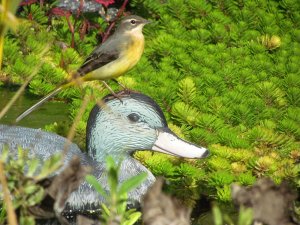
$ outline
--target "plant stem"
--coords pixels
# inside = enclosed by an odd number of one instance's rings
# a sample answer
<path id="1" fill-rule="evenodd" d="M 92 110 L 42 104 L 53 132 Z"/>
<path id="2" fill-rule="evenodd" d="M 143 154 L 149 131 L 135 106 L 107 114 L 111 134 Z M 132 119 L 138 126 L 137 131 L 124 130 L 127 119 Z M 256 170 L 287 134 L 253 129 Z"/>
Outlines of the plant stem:
<path id="1" fill-rule="evenodd" d="M 122 14 L 123 13 L 128 2 L 128 0 L 125 0 L 122 5 L 118 12 L 116 17 L 110 25 L 107 30 L 104 34 L 102 39 L 102 43 L 105 42 L 108 37 L 109 37 L 111 30 L 115 25 L 116 21 Z"/>
<path id="2" fill-rule="evenodd" d="M 8 10 L 7 5 L 7 0 L 3 0 L 2 2 L 1 0 L 1 6 L 2 10 L 0 24 L 0 71 L 2 67 L 3 52 L 4 38 L 4 37 L 6 30 L 6 26 L 4 22 L 5 22 L 6 17 Z"/>
<path id="3" fill-rule="evenodd" d="M 4 198 L 4 203 L 6 204 L 6 208 L 8 217 L 8 224 L 11 225 L 18 225 L 15 212 L 13 206 L 10 196 L 9 190 L 7 185 L 7 181 L 4 174 L 4 168 L 3 163 L 0 159 L 0 184 L 1 182 Z"/>

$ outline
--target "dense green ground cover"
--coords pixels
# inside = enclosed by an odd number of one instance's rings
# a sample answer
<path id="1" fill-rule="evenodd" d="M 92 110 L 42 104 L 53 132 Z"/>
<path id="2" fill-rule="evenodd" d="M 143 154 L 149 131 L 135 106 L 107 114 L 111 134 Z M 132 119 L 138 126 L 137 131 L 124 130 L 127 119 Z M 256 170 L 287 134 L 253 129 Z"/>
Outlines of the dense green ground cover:
<path id="1" fill-rule="evenodd" d="M 300 4 L 298 0 L 261 1 L 193 0 L 189 1 L 179 0 L 162 1 L 158 0 L 133 0 L 130 11 L 156 22 L 145 28 L 146 47 L 144 55 L 136 67 L 119 80 L 129 87 L 149 95 L 156 100 L 163 109 L 172 128 L 176 133 L 197 144 L 208 147 L 211 151 L 211 156 L 206 160 L 180 160 L 157 153 L 140 152 L 135 155 L 157 175 L 163 175 L 171 181 L 170 190 L 191 203 L 202 194 L 225 202 L 230 200 L 230 184 L 235 181 L 245 185 L 253 184 L 258 177 L 268 176 L 278 183 L 285 178 L 299 188 L 300 184 L 299 176 L 300 136 Z M 4 53 L 4 67 L 1 76 L 2 80 L 20 85 L 40 65 L 40 70 L 30 83 L 29 90 L 34 94 L 43 95 L 69 76 L 70 72 L 76 69 L 97 43 L 97 30 L 93 29 L 81 39 L 80 32 L 75 32 L 75 49 L 70 48 L 60 49 L 61 44 L 70 44 L 71 36 L 67 22 L 63 17 L 53 18 L 49 27 L 48 18 L 37 5 L 31 5 L 30 12 L 34 22 L 23 21 L 17 33 L 7 35 Z M 80 107 L 83 94 L 81 89 L 73 88 L 62 92 L 59 97 L 71 100 L 70 114 L 73 119 Z M 100 97 L 109 92 L 101 90 L 99 82 L 88 82 L 84 88 L 87 92 Z M 88 109 L 77 130 L 83 138 L 87 114 L 95 102 L 90 102 Z M 90 20 L 101 24 L 104 30 L 106 22 L 93 16 Z M 41 57 L 42 51 L 50 43 L 49 50 Z M 28 7 L 21 14 L 24 18 L 28 16 Z M 54 130 L 58 127 L 50 126 Z"/>

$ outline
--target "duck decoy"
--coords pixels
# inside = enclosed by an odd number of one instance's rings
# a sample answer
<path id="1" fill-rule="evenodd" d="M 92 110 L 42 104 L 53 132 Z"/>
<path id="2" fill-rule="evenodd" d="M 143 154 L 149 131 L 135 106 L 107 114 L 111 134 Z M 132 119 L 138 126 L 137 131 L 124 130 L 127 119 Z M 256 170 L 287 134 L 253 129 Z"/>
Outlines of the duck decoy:
<path id="1" fill-rule="evenodd" d="M 122 182 L 142 172 L 146 172 L 148 175 L 147 179 L 138 187 L 128 194 L 128 198 L 133 202 L 139 202 L 148 189 L 155 180 L 155 178 L 151 172 L 137 160 L 130 155 L 137 150 L 152 150 L 180 157 L 191 158 L 203 158 L 208 156 L 209 152 L 206 148 L 197 146 L 181 139 L 177 136 L 168 128 L 167 123 L 162 111 L 156 102 L 148 96 L 138 93 L 129 93 L 127 94 L 120 94 L 122 101 L 112 95 L 106 96 L 103 100 L 104 104 L 94 106 L 90 113 L 87 125 L 86 140 L 87 154 L 82 152 L 76 144 L 72 143 L 64 159 L 63 166 L 56 174 L 63 170 L 74 156 L 78 156 L 81 160 L 82 165 L 86 165 L 92 167 L 92 173 L 106 189 L 108 189 L 104 172 L 105 168 L 105 159 L 107 155 L 111 156 L 117 161 L 121 162 L 119 174 L 119 182 Z M 18 146 L 24 149 L 29 149 L 29 155 L 38 157 L 42 161 L 54 154 L 62 151 L 67 139 L 54 133 L 46 132 L 41 130 L 15 126 L 0 125 L 0 153 L 4 146 L 8 146 L 12 153 L 17 152 Z M 104 200 L 85 180 L 76 191 L 72 192 L 68 199 L 65 207 L 65 211 L 76 213 L 97 209 Z"/>

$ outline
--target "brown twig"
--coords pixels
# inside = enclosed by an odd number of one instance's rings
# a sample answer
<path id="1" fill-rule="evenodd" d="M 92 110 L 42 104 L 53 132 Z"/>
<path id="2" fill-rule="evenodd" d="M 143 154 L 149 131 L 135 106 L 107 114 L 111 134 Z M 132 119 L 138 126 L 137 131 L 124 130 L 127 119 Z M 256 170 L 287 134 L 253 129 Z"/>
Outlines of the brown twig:
<path id="1" fill-rule="evenodd" d="M 102 39 L 102 43 L 106 41 L 109 36 L 112 29 L 115 25 L 116 22 L 120 17 L 124 11 L 126 6 L 128 2 L 128 0 L 125 0 L 119 10 L 116 17 L 112 22 L 105 33 L 104 34 Z"/>
<path id="2" fill-rule="evenodd" d="M 71 42 L 71 47 L 74 48 L 75 44 L 74 28 L 73 24 L 71 24 L 70 17 L 71 16 L 67 15 L 65 17 L 67 21 L 68 26 L 71 33 L 71 39 L 72 37 Z"/>

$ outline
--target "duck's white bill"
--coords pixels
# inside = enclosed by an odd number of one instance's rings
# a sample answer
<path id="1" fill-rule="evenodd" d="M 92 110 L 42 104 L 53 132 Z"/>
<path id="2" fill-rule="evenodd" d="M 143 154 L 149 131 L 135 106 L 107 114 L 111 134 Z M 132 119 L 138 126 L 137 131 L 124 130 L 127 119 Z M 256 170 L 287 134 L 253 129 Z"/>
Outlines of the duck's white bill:
<path id="1" fill-rule="evenodd" d="M 191 158 L 203 158 L 208 156 L 209 155 L 209 151 L 205 148 L 201 147 L 199 147 L 191 143 L 185 141 L 179 138 L 179 137 L 172 133 L 167 131 L 158 131 L 158 135 L 157 139 L 152 148 L 152 150 L 172 155 L 180 157 Z"/>

